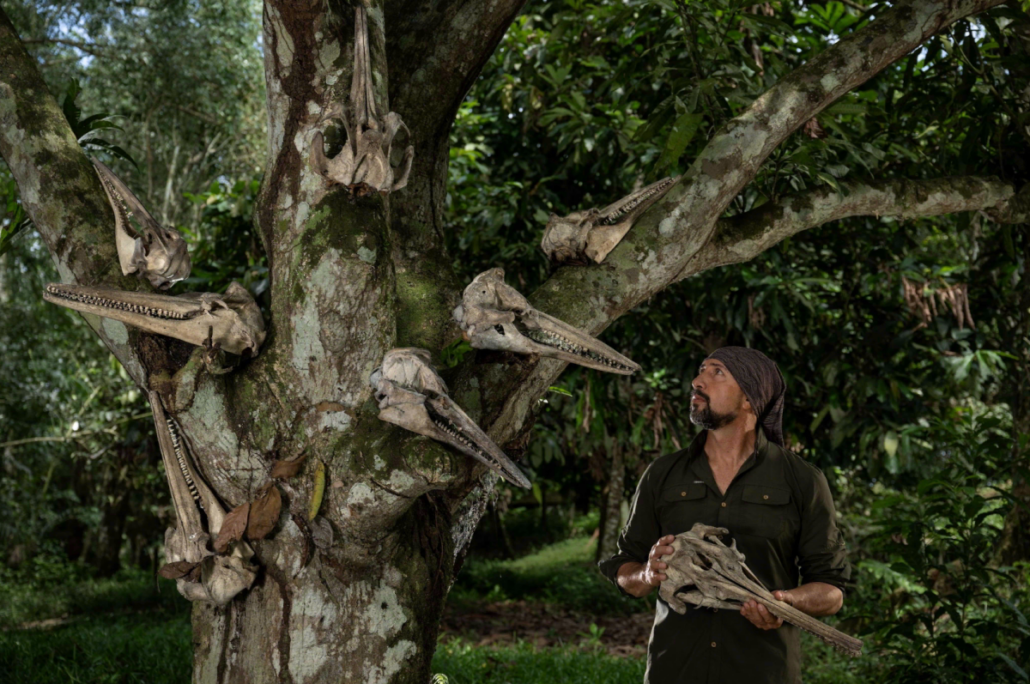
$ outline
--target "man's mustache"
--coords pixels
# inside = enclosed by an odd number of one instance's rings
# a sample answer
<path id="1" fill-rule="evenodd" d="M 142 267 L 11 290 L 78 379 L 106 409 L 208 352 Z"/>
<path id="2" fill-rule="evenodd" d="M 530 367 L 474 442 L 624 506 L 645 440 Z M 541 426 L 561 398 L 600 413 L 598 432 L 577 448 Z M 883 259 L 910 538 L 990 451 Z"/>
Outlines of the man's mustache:
<path id="1" fill-rule="evenodd" d="M 706 394 L 699 390 L 693 390 L 691 396 L 692 398 L 697 397 L 704 399 L 706 402 L 710 403 L 710 398 Z"/>

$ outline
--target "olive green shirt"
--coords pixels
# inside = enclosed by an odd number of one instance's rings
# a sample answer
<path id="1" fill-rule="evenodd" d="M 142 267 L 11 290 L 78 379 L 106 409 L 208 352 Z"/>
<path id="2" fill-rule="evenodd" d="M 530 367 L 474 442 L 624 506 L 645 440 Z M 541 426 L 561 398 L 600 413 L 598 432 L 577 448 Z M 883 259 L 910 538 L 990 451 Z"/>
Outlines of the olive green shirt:
<path id="1" fill-rule="evenodd" d="M 791 589 L 802 583 L 824 582 L 845 590 L 851 574 L 827 482 L 821 471 L 789 451 L 768 440 L 758 428 L 754 453 L 746 460 L 723 496 L 717 487 L 704 450 L 707 432 L 701 432 L 685 450 L 657 458 L 640 479 L 627 525 L 620 536 L 617 555 L 598 564 L 603 574 L 615 584 L 618 569 L 627 562 L 646 563 L 651 548 L 661 536 L 686 532 L 697 522 L 727 528 L 746 559 L 746 563 L 769 590 Z M 679 615 L 659 597 L 649 645 L 645 681 L 649 684 L 790 684 L 801 683 L 799 629 L 787 623 L 775 630 L 760 630 L 737 611 L 689 607 L 685 615 Z"/>

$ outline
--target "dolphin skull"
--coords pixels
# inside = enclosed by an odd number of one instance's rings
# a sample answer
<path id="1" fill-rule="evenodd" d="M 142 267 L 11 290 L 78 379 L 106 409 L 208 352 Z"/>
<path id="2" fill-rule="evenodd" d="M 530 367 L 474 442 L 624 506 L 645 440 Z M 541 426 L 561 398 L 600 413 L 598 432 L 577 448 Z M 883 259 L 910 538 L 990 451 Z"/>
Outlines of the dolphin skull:
<path id="1" fill-rule="evenodd" d="M 629 375 L 640 369 L 639 365 L 588 334 L 533 308 L 519 292 L 504 283 L 504 271 L 498 267 L 479 274 L 464 291 L 462 303 L 454 310 L 453 317 L 469 338 L 472 347 L 546 356 L 604 371 Z"/>
<path id="2" fill-rule="evenodd" d="M 464 412 L 449 396 L 446 385 L 430 364 L 430 353 L 424 349 L 410 348 L 399 348 L 387 352 L 380 367 L 373 371 L 370 381 L 380 408 L 379 419 L 447 444 L 485 464 L 513 484 L 526 488 L 531 487 L 528 479 L 504 453 Z"/>
<path id="3" fill-rule="evenodd" d="M 369 51 L 366 8 L 359 5 L 355 11 L 355 49 L 350 99 L 354 121 L 349 123 L 341 103 L 334 103 L 318 123 L 336 118 L 342 122 L 347 138 L 342 150 L 333 158 L 326 158 L 322 133 L 318 132 L 312 137 L 310 162 L 313 168 L 331 184 L 340 184 L 359 194 L 371 189 L 385 195 L 406 186 L 414 155 L 414 148 L 410 144 L 401 152 L 393 148 L 397 134 L 402 131 L 410 139 L 410 132 L 397 113 L 391 111 L 384 117 L 380 117 L 375 103 Z"/>
<path id="4" fill-rule="evenodd" d="M 555 263 L 584 263 L 588 258 L 599 264 L 623 238 L 640 215 L 666 193 L 679 177 L 668 177 L 633 193 L 601 209 L 593 208 L 573 213 L 566 217 L 551 214 L 541 244 L 543 250 Z"/>
<path id="5" fill-rule="evenodd" d="M 260 310 L 247 290 L 233 281 L 224 295 L 212 293 L 190 293 L 174 296 L 124 291 L 112 288 L 50 283 L 44 292 L 44 300 L 74 310 L 116 320 L 152 333 L 169 336 L 198 346 L 216 347 L 231 353 L 244 356 L 256 356 L 259 348 L 265 339 L 265 327 Z"/>
<path id="6" fill-rule="evenodd" d="M 165 289 L 190 275 L 191 263 L 186 243 L 177 231 L 163 227 L 153 218 L 127 186 L 105 165 L 94 158 L 93 162 L 115 216 L 115 228 L 116 246 L 123 275 L 137 273 L 139 277 L 147 279 L 155 288 Z"/>
<path id="7" fill-rule="evenodd" d="M 190 601 L 200 601 L 222 606 L 226 604 L 240 592 L 250 587 L 256 578 L 256 569 L 250 562 L 255 552 L 242 540 L 233 542 L 228 555 L 216 555 L 209 544 L 218 534 L 226 515 L 223 507 L 195 467 L 186 444 L 173 420 L 165 414 L 160 397 L 152 390 L 149 394 L 160 449 L 171 492 L 177 524 L 165 532 L 165 552 L 167 564 L 183 561 L 199 566 L 199 578 L 195 581 L 182 577 L 176 579 L 178 591 Z"/>

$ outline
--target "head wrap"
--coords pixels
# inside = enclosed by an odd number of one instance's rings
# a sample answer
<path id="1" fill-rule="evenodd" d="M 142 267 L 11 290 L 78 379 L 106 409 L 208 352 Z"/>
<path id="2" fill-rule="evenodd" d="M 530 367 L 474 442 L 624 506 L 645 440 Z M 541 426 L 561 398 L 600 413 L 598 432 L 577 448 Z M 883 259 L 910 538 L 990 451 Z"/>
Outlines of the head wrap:
<path id="1" fill-rule="evenodd" d="M 785 383 L 776 363 L 758 350 L 735 346 L 726 346 L 718 349 L 711 353 L 708 358 L 718 360 L 724 364 L 736 381 L 752 406 L 758 421 L 769 440 L 783 446 L 782 418 L 784 403 Z"/>

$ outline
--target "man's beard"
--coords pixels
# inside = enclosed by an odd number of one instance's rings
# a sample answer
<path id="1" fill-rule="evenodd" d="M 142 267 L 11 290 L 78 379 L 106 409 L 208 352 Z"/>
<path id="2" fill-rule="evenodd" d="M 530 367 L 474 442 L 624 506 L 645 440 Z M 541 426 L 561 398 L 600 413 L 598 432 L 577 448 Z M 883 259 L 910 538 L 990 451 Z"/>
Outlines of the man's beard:
<path id="1" fill-rule="evenodd" d="M 737 412 L 727 413 L 718 413 L 711 410 L 708 397 L 699 392 L 695 392 L 696 395 L 704 399 L 705 403 L 703 406 L 692 403 L 690 409 L 690 419 L 692 423 L 701 427 L 707 430 L 715 430 L 723 427 L 733 422 L 737 417 Z"/>

